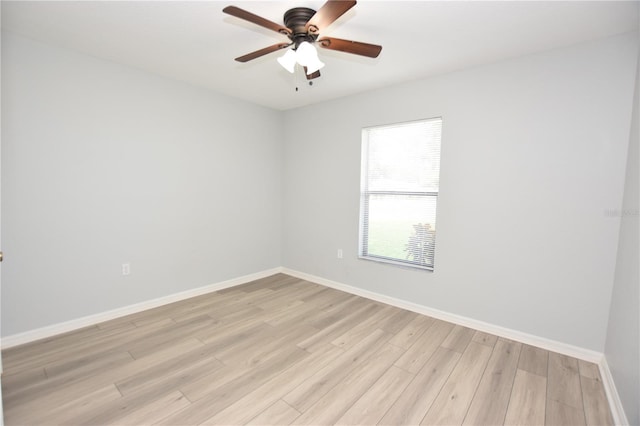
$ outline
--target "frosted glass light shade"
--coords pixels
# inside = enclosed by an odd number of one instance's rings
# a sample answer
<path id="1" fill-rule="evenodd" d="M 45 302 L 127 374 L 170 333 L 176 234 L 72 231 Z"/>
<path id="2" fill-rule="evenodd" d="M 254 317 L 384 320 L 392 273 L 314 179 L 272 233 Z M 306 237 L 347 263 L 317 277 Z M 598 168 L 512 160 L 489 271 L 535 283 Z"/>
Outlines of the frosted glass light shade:
<path id="1" fill-rule="evenodd" d="M 310 75 L 318 71 L 326 65 L 318 59 L 316 57 L 316 60 L 307 65 L 307 75 Z"/>
<path id="2" fill-rule="evenodd" d="M 303 66 L 308 66 L 308 63 L 313 62 L 311 61 L 317 60 L 317 52 L 315 48 L 311 44 L 307 42 L 303 42 L 297 47 L 296 54 L 296 59 L 299 64 Z"/>
<path id="3" fill-rule="evenodd" d="M 316 48 L 311 44 L 307 42 L 302 42 L 298 47 L 296 51 L 296 59 L 299 64 L 307 68 L 307 74 L 309 75 L 319 70 L 326 65 L 319 60 Z"/>
<path id="4" fill-rule="evenodd" d="M 297 56 L 295 51 L 288 49 L 283 56 L 277 58 L 278 62 L 290 73 L 294 73 L 295 69 L 296 62 Z"/>

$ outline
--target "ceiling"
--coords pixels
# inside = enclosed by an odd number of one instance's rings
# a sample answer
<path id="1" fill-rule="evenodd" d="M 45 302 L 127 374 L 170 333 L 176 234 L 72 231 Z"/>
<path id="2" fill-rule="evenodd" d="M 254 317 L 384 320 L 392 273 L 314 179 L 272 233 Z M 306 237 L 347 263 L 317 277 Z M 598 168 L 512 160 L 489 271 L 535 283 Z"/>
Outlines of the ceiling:
<path id="1" fill-rule="evenodd" d="M 473 1 L 362 1 L 323 31 L 321 35 L 383 45 L 379 58 L 372 59 L 319 48 L 320 59 L 327 64 L 310 88 L 302 72 L 291 75 L 277 63 L 278 51 L 244 64 L 233 61 L 236 57 L 288 39 L 284 36 L 222 13 L 225 5 L 234 5 L 280 24 L 283 13 L 292 7 L 303 6 L 318 10 L 325 0 L 301 1 L 226 1 L 104 1 L 98 2 L 28 1 L 1 1 L 2 29 L 33 39 L 123 64 L 226 94 L 278 110 L 290 109 L 377 88 L 632 31 L 638 31 L 640 1 L 505 1 L 495 2 Z"/>

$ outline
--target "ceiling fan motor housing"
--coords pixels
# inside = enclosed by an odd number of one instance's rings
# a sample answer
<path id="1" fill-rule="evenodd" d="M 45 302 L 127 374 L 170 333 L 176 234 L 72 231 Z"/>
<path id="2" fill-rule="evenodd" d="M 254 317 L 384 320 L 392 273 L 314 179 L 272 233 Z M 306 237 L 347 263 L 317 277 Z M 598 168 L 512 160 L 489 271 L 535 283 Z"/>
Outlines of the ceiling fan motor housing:
<path id="1" fill-rule="evenodd" d="M 311 43 L 315 42 L 318 37 L 317 28 L 312 27 L 308 30 L 306 26 L 307 22 L 315 15 L 316 11 L 312 9 L 303 7 L 296 7 L 285 12 L 283 20 L 286 27 L 293 31 L 289 37 L 294 44 L 296 49 L 302 42 L 306 41 Z"/>

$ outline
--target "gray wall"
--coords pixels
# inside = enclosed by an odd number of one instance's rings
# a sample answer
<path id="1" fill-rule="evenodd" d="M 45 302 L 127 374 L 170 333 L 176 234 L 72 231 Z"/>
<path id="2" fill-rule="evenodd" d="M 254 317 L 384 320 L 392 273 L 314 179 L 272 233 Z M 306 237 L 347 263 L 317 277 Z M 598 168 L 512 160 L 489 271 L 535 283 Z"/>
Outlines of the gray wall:
<path id="1" fill-rule="evenodd" d="M 285 267 L 489 323 L 602 352 L 604 348 L 618 241 L 619 218 L 608 217 L 604 212 L 621 206 L 637 52 L 637 36 L 630 34 L 375 91 L 285 113 L 283 262 Z M 361 128 L 369 126 L 437 116 L 443 116 L 443 133 L 436 261 L 435 272 L 414 271 L 357 259 Z M 337 259 L 336 249 L 344 249 L 344 259 Z"/>
<path id="2" fill-rule="evenodd" d="M 598 351 L 604 351 L 621 219 L 605 213 L 621 206 L 638 46 L 633 34 L 542 53 L 281 113 L 107 62 L 4 34 L 2 70 L 2 205 L 3 247 L 8 256 L 2 271 L 3 336 L 11 335 L 275 267 L 280 265 L 455 314 Z M 361 128 L 367 126 L 437 116 L 444 116 L 436 272 L 414 271 L 357 259 Z M 119 265 L 130 261 L 132 274 L 123 278 Z M 336 249 L 344 249 L 345 259 L 336 259 Z"/>
<path id="3" fill-rule="evenodd" d="M 5 34 L 2 38 L 2 212 L 3 249 L 6 255 L 2 268 L 2 334 L 7 336 L 280 266 L 281 222 L 282 117 L 280 113 L 112 63 Z M 131 276 L 121 275 L 121 263 L 131 263 Z"/>
<path id="4" fill-rule="evenodd" d="M 640 276 L 638 259 L 640 258 L 639 223 L 639 211 L 640 207 L 639 194 L 639 155 L 640 136 L 639 129 L 640 101 L 640 68 L 636 78 L 634 111 L 629 143 L 623 202 L 619 210 L 622 218 L 617 254 L 617 259 L 605 351 L 605 355 L 630 424 L 635 425 L 640 424 Z"/>

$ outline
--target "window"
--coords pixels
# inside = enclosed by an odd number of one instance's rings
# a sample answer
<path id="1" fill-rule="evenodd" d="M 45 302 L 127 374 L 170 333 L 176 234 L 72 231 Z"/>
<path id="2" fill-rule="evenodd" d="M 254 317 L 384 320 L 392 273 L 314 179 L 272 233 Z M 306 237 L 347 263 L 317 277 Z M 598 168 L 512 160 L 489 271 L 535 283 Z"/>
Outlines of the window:
<path id="1" fill-rule="evenodd" d="M 434 266 L 436 233 L 436 210 L 439 188 L 440 154 L 442 118 L 424 120 L 362 129 L 362 158 L 360 232 L 360 257 L 367 259 L 432 270 Z"/>

